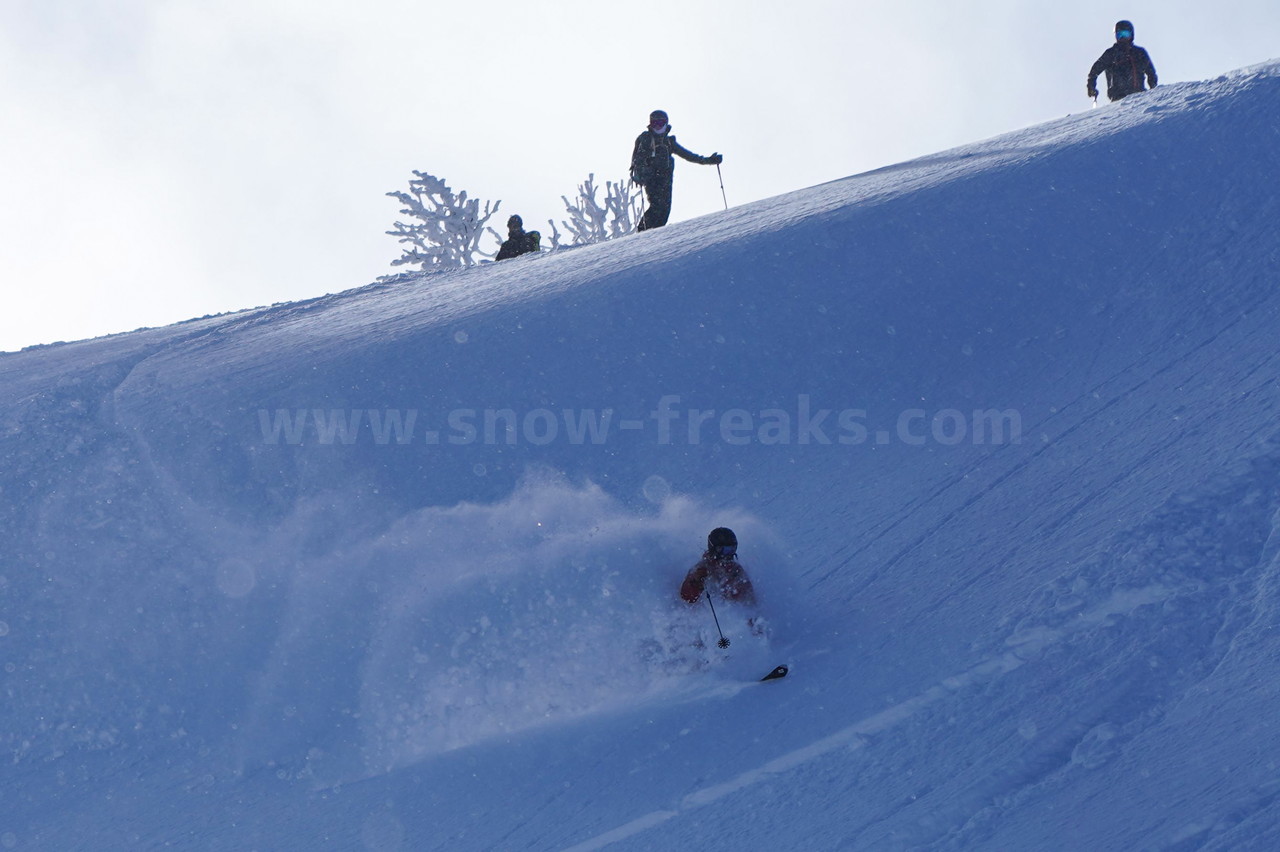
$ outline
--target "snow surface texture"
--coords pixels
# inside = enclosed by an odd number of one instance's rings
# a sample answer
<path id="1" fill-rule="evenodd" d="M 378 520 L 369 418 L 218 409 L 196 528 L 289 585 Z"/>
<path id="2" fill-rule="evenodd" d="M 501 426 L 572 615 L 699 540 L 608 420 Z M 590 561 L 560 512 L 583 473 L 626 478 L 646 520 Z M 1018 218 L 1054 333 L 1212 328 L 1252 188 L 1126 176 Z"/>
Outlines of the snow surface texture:
<path id="1" fill-rule="evenodd" d="M 1272 849 L 1280 845 L 1276 528 L 1280 499 L 1277 175 L 1280 152 L 1280 64 L 1178 85 L 1008 136 L 613 242 L 153 330 L 0 356 L 0 661 L 1 847 L 51 849 Z M 771 633 L 754 640 L 734 606 L 718 613 L 735 643 L 721 660 L 708 610 L 678 603 L 674 592 L 711 526 L 737 528 Z M 793 665 L 785 681 L 752 682 L 779 661 Z"/>

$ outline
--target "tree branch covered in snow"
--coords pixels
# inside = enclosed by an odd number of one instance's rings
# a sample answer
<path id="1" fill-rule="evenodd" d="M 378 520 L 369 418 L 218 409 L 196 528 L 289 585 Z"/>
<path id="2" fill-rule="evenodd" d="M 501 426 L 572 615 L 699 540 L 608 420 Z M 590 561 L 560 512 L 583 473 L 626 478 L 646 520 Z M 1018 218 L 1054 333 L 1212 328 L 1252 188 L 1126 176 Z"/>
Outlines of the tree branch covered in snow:
<path id="1" fill-rule="evenodd" d="M 562 221 L 572 245 L 583 245 L 596 243 L 633 233 L 641 215 L 643 206 L 641 190 L 626 180 L 617 182 L 607 181 L 603 206 L 596 198 L 599 189 L 594 182 L 594 174 L 590 174 L 585 182 L 578 187 L 578 197 L 573 201 L 561 196 L 570 219 Z M 552 229 L 551 246 L 556 249 L 560 244 L 560 234 L 553 221 L 549 220 Z"/>
<path id="2" fill-rule="evenodd" d="M 394 230 L 386 232 L 408 246 L 401 257 L 391 262 L 393 266 L 417 264 L 425 271 L 477 265 L 479 258 L 493 257 L 496 252 L 482 252 L 478 246 L 485 233 L 487 220 L 499 209 L 501 201 L 493 203 L 485 202 L 482 211 L 479 199 L 468 198 L 466 191 L 455 194 L 442 179 L 423 172 L 414 171 L 415 179 L 410 181 L 410 192 L 386 192 L 405 206 L 400 212 L 417 220 L 412 223 L 396 221 Z"/>

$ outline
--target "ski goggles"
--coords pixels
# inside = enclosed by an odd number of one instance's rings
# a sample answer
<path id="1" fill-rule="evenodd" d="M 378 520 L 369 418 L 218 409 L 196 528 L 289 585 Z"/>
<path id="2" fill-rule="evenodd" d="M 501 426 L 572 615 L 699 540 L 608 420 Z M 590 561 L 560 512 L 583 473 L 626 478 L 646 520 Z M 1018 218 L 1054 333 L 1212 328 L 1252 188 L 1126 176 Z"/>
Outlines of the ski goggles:
<path id="1" fill-rule="evenodd" d="M 1121 30 L 1116 32 L 1116 38 L 1121 40 L 1126 39 L 1132 39 L 1134 36 L 1133 32 L 1129 30 Z"/>
<path id="2" fill-rule="evenodd" d="M 716 554 L 722 558 L 730 558 L 736 556 L 736 545 L 725 545 L 716 547 Z"/>

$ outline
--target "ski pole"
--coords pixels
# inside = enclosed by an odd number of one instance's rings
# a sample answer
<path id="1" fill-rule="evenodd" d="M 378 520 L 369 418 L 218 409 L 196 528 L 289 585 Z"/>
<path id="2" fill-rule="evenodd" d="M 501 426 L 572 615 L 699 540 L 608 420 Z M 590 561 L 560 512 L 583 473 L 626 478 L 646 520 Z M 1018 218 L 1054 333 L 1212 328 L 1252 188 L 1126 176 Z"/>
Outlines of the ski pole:
<path id="1" fill-rule="evenodd" d="M 730 644 L 730 640 L 724 636 L 719 624 L 710 592 L 707 590 L 706 595 L 720 638 L 717 644 L 719 648 L 727 648 Z"/>
<path id="2" fill-rule="evenodd" d="M 719 178 L 721 191 L 722 191 L 722 200 L 724 201 L 725 209 L 728 210 L 727 198 L 725 194 L 723 179 L 719 162 L 716 166 Z"/>
<path id="3" fill-rule="evenodd" d="M 651 206 L 651 199 L 650 199 L 647 185 L 643 184 L 636 184 L 640 187 L 639 196 L 639 205 L 640 209 L 637 216 L 635 233 L 645 230 L 639 226 L 642 225 L 649 206 Z"/>

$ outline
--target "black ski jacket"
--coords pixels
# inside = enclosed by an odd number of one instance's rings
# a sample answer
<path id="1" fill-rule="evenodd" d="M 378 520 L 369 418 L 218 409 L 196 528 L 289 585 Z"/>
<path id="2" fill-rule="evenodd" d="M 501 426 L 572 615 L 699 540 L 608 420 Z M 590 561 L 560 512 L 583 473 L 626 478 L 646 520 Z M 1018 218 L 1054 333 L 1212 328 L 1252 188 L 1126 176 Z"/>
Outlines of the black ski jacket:
<path id="1" fill-rule="evenodd" d="M 1090 91 L 1096 90 L 1096 84 L 1099 74 L 1105 72 L 1107 80 L 1107 93 L 1110 101 L 1116 101 L 1128 95 L 1144 90 L 1144 76 L 1152 89 L 1157 86 L 1157 75 L 1151 60 L 1146 50 L 1140 46 L 1117 43 L 1106 50 L 1091 68 L 1088 78 L 1088 87 Z"/>
<path id="2" fill-rule="evenodd" d="M 643 186 L 670 184 L 673 178 L 674 166 L 674 154 L 687 161 L 707 165 L 715 162 L 712 158 L 700 156 L 682 147 L 670 132 L 658 134 L 646 129 L 636 139 L 631 162 L 631 177 L 634 182 Z"/>
<path id="3" fill-rule="evenodd" d="M 520 230 L 518 231 L 510 231 L 508 240 L 503 242 L 494 261 L 514 258 L 523 254 L 540 251 L 540 235 L 537 231 L 527 232 Z"/>

